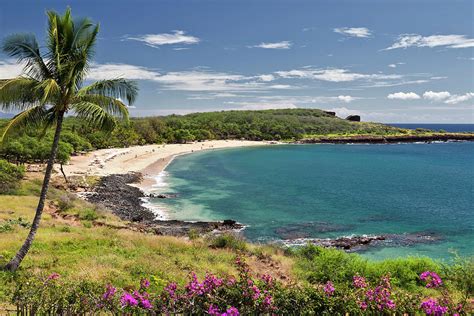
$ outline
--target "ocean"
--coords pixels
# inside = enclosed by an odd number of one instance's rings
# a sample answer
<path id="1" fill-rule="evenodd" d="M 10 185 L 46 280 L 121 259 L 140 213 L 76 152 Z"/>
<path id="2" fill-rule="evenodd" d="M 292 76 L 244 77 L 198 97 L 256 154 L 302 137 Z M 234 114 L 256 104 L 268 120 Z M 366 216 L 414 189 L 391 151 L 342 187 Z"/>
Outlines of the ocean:
<path id="1" fill-rule="evenodd" d="M 161 178 L 160 192 L 178 193 L 180 197 L 173 199 L 155 199 L 151 201 L 154 206 L 166 210 L 170 218 L 184 220 L 214 220 L 233 219 L 246 225 L 243 235 L 253 242 L 297 242 L 302 243 L 313 238 L 333 238 L 357 235 L 385 235 L 396 236 L 393 241 L 380 243 L 372 247 L 363 248 L 358 251 L 368 258 L 377 259 L 411 255 L 417 255 L 446 259 L 452 257 L 454 253 L 461 255 L 474 255 L 474 142 L 454 142 L 450 143 L 371 145 L 285 145 L 209 151 L 179 157 L 171 163 Z"/>

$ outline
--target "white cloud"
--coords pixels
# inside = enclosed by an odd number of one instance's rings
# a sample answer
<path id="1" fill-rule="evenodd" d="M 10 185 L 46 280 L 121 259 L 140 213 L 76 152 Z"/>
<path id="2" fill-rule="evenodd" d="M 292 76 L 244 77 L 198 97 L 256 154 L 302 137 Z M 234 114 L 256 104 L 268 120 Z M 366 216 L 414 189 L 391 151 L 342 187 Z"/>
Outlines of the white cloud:
<path id="1" fill-rule="evenodd" d="M 275 80 L 275 77 L 273 75 L 269 74 L 265 74 L 263 75 L 259 75 L 257 78 L 262 81 L 267 82 Z"/>
<path id="2" fill-rule="evenodd" d="M 430 47 L 430 48 L 442 46 L 449 48 L 463 48 L 474 47 L 474 39 L 469 38 L 465 35 L 438 35 L 424 36 L 416 34 L 404 34 L 399 36 L 396 42 L 389 47 L 383 50 L 389 50 L 401 48 L 416 47 Z"/>
<path id="3" fill-rule="evenodd" d="M 400 65 L 404 65 L 406 63 L 402 62 L 397 62 L 399 63 L 393 63 L 388 65 L 388 67 L 393 68 L 397 68 L 399 64 Z"/>
<path id="4" fill-rule="evenodd" d="M 24 65 L 16 63 L 16 61 L 12 60 L 7 60 L 5 61 L 0 61 L 0 79 L 8 79 L 16 77 L 22 74 L 23 69 Z"/>
<path id="5" fill-rule="evenodd" d="M 400 92 L 396 93 L 390 94 L 386 97 L 389 99 L 409 100 L 415 100 L 420 99 L 420 96 L 417 94 L 413 92 L 403 93 L 405 92 Z"/>
<path id="6" fill-rule="evenodd" d="M 343 27 L 341 28 L 336 28 L 335 27 L 334 32 L 348 36 L 352 37 L 365 38 L 369 37 L 372 35 L 372 31 L 365 27 Z"/>
<path id="7" fill-rule="evenodd" d="M 135 37 L 131 36 L 124 38 L 127 40 L 131 40 L 140 41 L 145 43 L 150 46 L 154 47 L 158 47 L 162 45 L 181 44 L 196 44 L 200 42 L 200 39 L 194 36 L 188 35 L 182 30 L 176 30 L 171 33 L 149 34 L 137 36 Z"/>
<path id="8" fill-rule="evenodd" d="M 352 72 L 348 71 L 350 70 L 336 68 L 324 69 L 320 69 L 305 68 L 301 69 L 285 71 L 279 71 L 275 73 L 282 78 L 294 78 L 309 79 L 313 79 L 332 82 L 346 82 L 353 81 L 361 79 L 366 79 L 370 80 L 373 79 L 377 80 L 386 79 L 400 79 L 403 77 L 400 75 L 370 74 L 364 74 Z"/>
<path id="9" fill-rule="evenodd" d="M 437 92 L 431 91 L 427 91 L 423 93 L 423 98 L 432 101 L 442 101 L 450 97 L 452 95 L 447 91 L 443 91 Z"/>
<path id="10" fill-rule="evenodd" d="M 355 99 L 354 97 L 346 95 L 339 95 L 337 98 L 337 99 L 346 103 L 348 103 L 354 101 Z"/>
<path id="11" fill-rule="evenodd" d="M 290 49 L 292 45 L 292 42 L 288 41 L 283 41 L 279 42 L 275 42 L 269 43 L 263 42 L 257 45 L 251 46 L 248 47 L 250 48 L 255 48 L 274 49 Z"/>
<path id="12" fill-rule="evenodd" d="M 94 80 L 101 80 L 119 78 L 123 78 L 133 80 L 153 80 L 159 77 L 160 75 L 159 73 L 144 67 L 126 64 L 115 64 L 112 63 L 108 64 L 93 64 L 88 75 L 87 79 Z"/>
<path id="13" fill-rule="evenodd" d="M 256 101 L 258 102 L 225 102 L 228 104 L 238 105 L 239 107 L 233 109 L 244 110 L 254 110 L 275 109 L 293 109 L 298 107 L 293 103 L 289 102 L 282 102 L 278 103 L 270 102 L 260 102 Z"/>
<path id="14" fill-rule="evenodd" d="M 205 68 L 198 68 L 193 70 L 181 71 L 176 71 L 163 73 L 144 67 L 126 64 L 94 64 L 91 69 L 87 79 L 92 80 L 99 80 L 117 78 L 119 77 L 134 80 L 147 80 L 159 83 L 162 89 L 188 91 L 258 91 L 274 89 L 290 89 L 294 87 L 288 85 L 269 85 L 268 82 L 271 78 L 265 75 L 255 76 L 246 76 L 238 74 L 211 71 Z"/>
<path id="15" fill-rule="evenodd" d="M 474 93 L 470 92 L 463 95 L 453 95 L 446 100 L 445 103 L 450 104 L 456 104 L 467 101 L 473 98 L 474 98 Z"/>

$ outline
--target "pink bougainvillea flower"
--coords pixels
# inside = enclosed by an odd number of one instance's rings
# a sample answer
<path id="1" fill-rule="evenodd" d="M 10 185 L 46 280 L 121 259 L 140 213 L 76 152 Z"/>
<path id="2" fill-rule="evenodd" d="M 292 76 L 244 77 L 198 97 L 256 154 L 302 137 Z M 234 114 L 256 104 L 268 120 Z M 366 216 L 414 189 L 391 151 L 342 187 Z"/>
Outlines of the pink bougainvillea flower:
<path id="1" fill-rule="evenodd" d="M 327 281 L 327 282 L 324 287 L 323 289 L 327 296 L 332 296 L 335 290 L 333 283 L 331 281 Z"/>
<path id="2" fill-rule="evenodd" d="M 435 288 L 440 287 L 443 283 L 441 279 L 437 273 L 430 271 L 424 271 L 424 272 L 420 274 L 420 279 L 427 282 L 426 287 L 427 288 Z"/>
<path id="3" fill-rule="evenodd" d="M 124 292 L 120 300 L 122 307 L 126 307 L 128 306 L 133 307 L 138 305 L 138 301 L 134 298 L 134 296 L 127 292 Z"/>

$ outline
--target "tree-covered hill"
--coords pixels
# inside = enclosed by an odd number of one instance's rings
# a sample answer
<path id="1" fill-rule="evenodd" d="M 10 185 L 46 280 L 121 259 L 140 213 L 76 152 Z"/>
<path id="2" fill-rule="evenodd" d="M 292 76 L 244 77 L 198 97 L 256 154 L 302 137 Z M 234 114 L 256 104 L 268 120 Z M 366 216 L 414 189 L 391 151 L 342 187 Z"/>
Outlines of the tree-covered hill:
<path id="1" fill-rule="evenodd" d="M 306 138 L 334 137 L 383 136 L 401 136 L 414 133 L 419 135 L 430 131 L 412 131 L 377 123 L 355 122 L 342 119 L 317 109 L 280 109 L 278 110 L 243 111 L 229 111 L 198 113 L 183 115 L 174 115 L 155 117 L 133 118 L 127 123 L 119 123 L 118 127 L 111 133 L 105 132 L 87 125 L 83 122 L 72 117 L 66 118 L 59 148 L 59 158 L 65 163 L 71 153 L 94 149 L 113 147 L 123 147 L 156 143 L 179 143 L 215 139 L 279 140 L 288 141 L 294 141 Z M 18 163 L 44 161 L 47 157 L 47 149 L 51 142 L 53 136 L 51 131 L 39 139 L 42 130 L 29 129 L 25 134 L 18 134 L 0 146 L 0 157 Z M 0 119 L 0 130 L 7 124 L 7 119 Z"/>

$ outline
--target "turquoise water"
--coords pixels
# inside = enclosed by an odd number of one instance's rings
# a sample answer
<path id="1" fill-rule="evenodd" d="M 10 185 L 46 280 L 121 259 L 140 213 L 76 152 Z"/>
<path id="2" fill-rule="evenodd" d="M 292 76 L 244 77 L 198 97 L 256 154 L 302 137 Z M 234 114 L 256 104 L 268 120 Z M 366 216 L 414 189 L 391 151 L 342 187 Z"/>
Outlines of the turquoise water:
<path id="1" fill-rule="evenodd" d="M 436 258 L 449 258 L 454 251 L 462 255 L 474 255 L 474 142 L 456 143 L 371 145 L 289 145 L 209 151 L 183 156 L 174 160 L 167 169 L 165 184 L 159 191 L 180 193 L 178 198 L 151 201 L 159 207 L 167 209 L 171 218 L 186 220 L 213 220 L 234 219 L 248 226 L 243 233 L 251 241 L 270 241 L 297 237 L 320 238 L 367 234 L 384 234 L 421 233 L 440 238 L 436 243 L 409 245 L 383 245 L 369 248 L 362 253 L 368 257 L 381 259 L 387 257 L 411 255 L 425 255 Z"/>

